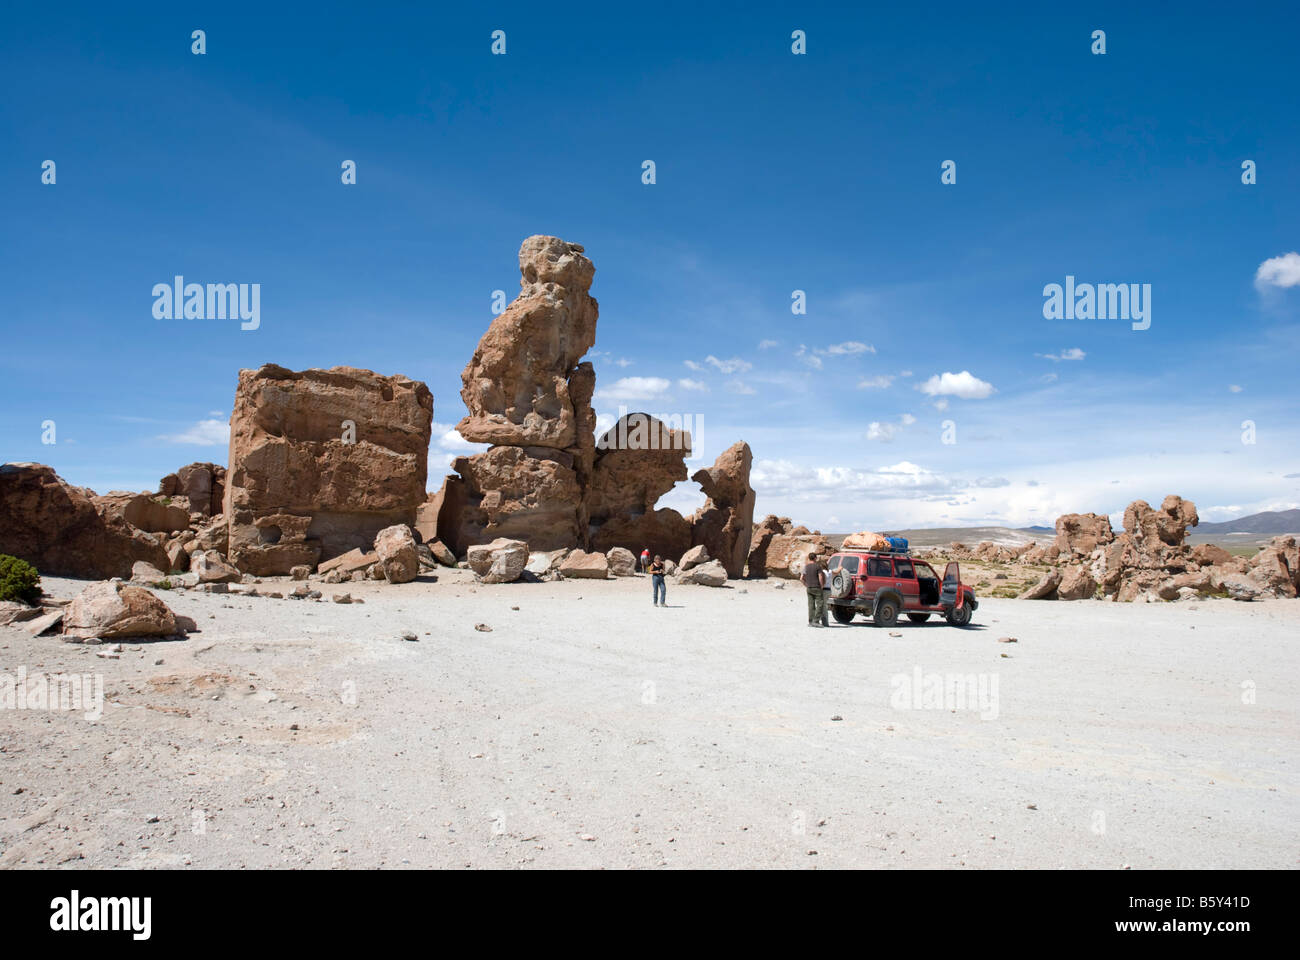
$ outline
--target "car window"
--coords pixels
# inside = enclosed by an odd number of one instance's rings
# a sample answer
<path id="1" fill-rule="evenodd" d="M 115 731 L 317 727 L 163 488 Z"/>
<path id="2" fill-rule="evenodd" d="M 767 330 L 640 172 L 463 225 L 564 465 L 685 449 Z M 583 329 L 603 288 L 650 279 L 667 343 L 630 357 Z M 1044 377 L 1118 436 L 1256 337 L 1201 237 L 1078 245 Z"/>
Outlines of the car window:
<path id="1" fill-rule="evenodd" d="M 929 564 L 922 562 L 915 563 L 916 574 L 918 578 L 924 577 L 938 579 L 937 575 L 933 569 Z"/>
<path id="2" fill-rule="evenodd" d="M 834 570 L 839 568 L 844 558 L 838 555 L 831 558 L 827 566 L 827 570 Z"/>
<path id="3" fill-rule="evenodd" d="M 891 565 L 889 560 L 884 558 L 874 558 L 869 558 L 868 565 L 868 576 L 875 577 L 883 577 L 888 578 L 891 574 Z"/>
<path id="4" fill-rule="evenodd" d="M 859 558 L 855 556 L 847 556 L 842 558 L 841 566 L 851 573 L 856 575 L 859 570 Z"/>
<path id="5" fill-rule="evenodd" d="M 897 559 L 895 562 L 895 576 L 898 578 L 914 578 L 913 564 L 911 560 Z"/>

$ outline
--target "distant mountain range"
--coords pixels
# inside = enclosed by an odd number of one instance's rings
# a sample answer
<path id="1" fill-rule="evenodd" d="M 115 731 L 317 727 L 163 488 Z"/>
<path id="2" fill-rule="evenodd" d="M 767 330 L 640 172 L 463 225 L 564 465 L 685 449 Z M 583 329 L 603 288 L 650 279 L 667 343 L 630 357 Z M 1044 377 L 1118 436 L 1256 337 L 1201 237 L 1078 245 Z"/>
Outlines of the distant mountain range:
<path id="1" fill-rule="evenodd" d="M 1213 523 L 1202 522 L 1192 529 L 1196 534 L 1212 534 L 1223 535 L 1233 533 L 1248 533 L 1257 535 L 1272 536 L 1284 534 L 1300 533 L 1300 508 L 1291 510 L 1262 512 L 1223 522 Z"/>

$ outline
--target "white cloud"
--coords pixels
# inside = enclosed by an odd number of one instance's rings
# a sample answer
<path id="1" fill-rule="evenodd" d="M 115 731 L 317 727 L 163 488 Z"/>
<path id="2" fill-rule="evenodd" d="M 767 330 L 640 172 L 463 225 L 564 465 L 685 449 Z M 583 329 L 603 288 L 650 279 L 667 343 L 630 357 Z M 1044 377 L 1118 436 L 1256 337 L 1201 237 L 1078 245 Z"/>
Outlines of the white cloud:
<path id="1" fill-rule="evenodd" d="M 709 389 L 707 385 L 701 381 L 687 378 L 677 380 L 678 387 L 684 390 L 691 391 L 708 392 Z"/>
<path id="2" fill-rule="evenodd" d="M 765 350 L 774 347 L 779 346 L 779 341 L 768 339 L 761 340 L 758 345 L 758 349 Z"/>
<path id="3" fill-rule="evenodd" d="M 684 365 L 690 370 L 698 372 L 702 372 L 706 369 L 700 364 L 691 360 L 684 360 Z"/>
<path id="4" fill-rule="evenodd" d="M 181 433 L 163 436 L 159 438 L 170 443 L 205 446 L 220 446 L 229 444 L 229 423 L 214 419 L 203 419 Z"/>
<path id="5" fill-rule="evenodd" d="M 801 344 L 795 354 L 795 358 L 800 359 L 809 366 L 815 369 L 822 369 L 823 364 L 819 356 L 816 355 L 816 350 L 810 353 L 805 345 Z"/>
<path id="6" fill-rule="evenodd" d="M 722 360 L 712 355 L 708 355 L 705 362 L 719 370 L 722 374 L 743 373 L 748 371 L 753 368 L 751 364 L 737 357 L 733 357 L 727 360 Z"/>
<path id="7" fill-rule="evenodd" d="M 946 397 L 940 397 L 932 402 L 932 406 L 938 411 L 944 411 L 948 409 L 949 401 Z"/>
<path id="8" fill-rule="evenodd" d="M 669 390 L 671 383 L 668 379 L 654 377 L 628 377 L 620 379 L 610 386 L 596 391 L 595 400 L 613 403 L 652 400 L 661 396 Z"/>
<path id="9" fill-rule="evenodd" d="M 1086 354 L 1082 349 L 1076 347 L 1062 350 L 1060 354 L 1035 354 L 1035 356 L 1048 359 L 1055 361 L 1068 361 L 1081 360 L 1085 358 Z"/>
<path id="10" fill-rule="evenodd" d="M 826 348 L 825 353 L 829 355 L 852 355 L 864 353 L 875 353 L 875 347 L 861 342 L 853 341 L 847 341 L 842 343 L 832 345 Z"/>
<path id="11" fill-rule="evenodd" d="M 1049 373 L 1045 374 L 1040 378 L 1042 382 L 1047 383 L 1053 382 L 1059 379 L 1059 375 L 1053 371 Z"/>
<path id="12" fill-rule="evenodd" d="M 984 399 L 996 391 L 992 385 L 973 376 L 969 371 L 964 370 L 959 373 L 944 372 L 940 375 L 933 375 L 925 383 L 917 385 L 917 389 L 930 396 L 953 396 L 964 399 Z"/>
<path id="13" fill-rule="evenodd" d="M 903 427 L 910 426 L 916 422 L 916 417 L 909 413 L 904 413 L 897 424 L 885 422 L 874 421 L 869 424 L 866 439 L 890 443 Z"/>
<path id="14" fill-rule="evenodd" d="M 880 494 L 892 498 L 926 499 L 938 496 L 947 497 L 956 492 L 1009 486 L 1009 481 L 1001 477 L 985 477 L 970 479 L 943 475 L 908 461 L 904 461 L 872 470 L 833 466 L 823 467 L 809 467 L 782 460 L 759 460 L 754 463 L 751 478 L 754 487 L 764 497 L 787 497 L 797 500 L 825 500 L 832 497 L 849 499 Z"/>
<path id="15" fill-rule="evenodd" d="M 633 364 L 633 361 L 629 360 L 625 358 L 620 358 L 613 362 L 621 368 L 625 368 Z"/>
<path id="16" fill-rule="evenodd" d="M 218 410 L 208 411 L 207 417 L 211 418 L 215 418 L 219 419 L 224 417 L 224 411 Z"/>
<path id="17" fill-rule="evenodd" d="M 905 378 L 909 378 L 913 376 L 913 371 L 909 369 L 900 372 L 899 376 Z"/>
<path id="18" fill-rule="evenodd" d="M 862 379 L 858 384 L 858 389 L 869 389 L 874 388 L 883 389 L 888 388 L 892 383 L 895 377 L 888 375 L 878 375 L 878 376 Z"/>
<path id="19" fill-rule="evenodd" d="M 432 435 L 435 444 L 443 451 L 464 452 L 473 452 L 482 449 L 486 449 L 487 445 L 468 442 L 459 434 L 454 425 L 436 422 L 432 422 Z"/>
<path id="20" fill-rule="evenodd" d="M 1236 393 L 1240 393 L 1244 389 L 1239 385 L 1233 384 L 1228 387 L 1230 392 Z"/>
<path id="21" fill-rule="evenodd" d="M 1264 261 L 1258 266 L 1255 278 L 1255 286 L 1261 290 L 1269 286 L 1284 288 L 1300 286 L 1300 253 L 1290 252 Z"/>
<path id="22" fill-rule="evenodd" d="M 738 379 L 734 379 L 726 384 L 727 388 L 732 392 L 742 395 L 752 395 L 756 393 L 756 390 Z"/>

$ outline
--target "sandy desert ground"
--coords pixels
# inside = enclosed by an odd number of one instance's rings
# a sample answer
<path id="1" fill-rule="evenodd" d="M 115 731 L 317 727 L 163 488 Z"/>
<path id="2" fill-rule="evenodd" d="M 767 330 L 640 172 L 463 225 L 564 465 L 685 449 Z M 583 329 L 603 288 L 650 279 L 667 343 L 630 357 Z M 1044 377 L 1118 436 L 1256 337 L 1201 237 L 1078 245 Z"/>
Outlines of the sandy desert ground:
<path id="1" fill-rule="evenodd" d="M 477 586 L 465 570 L 400 586 L 374 582 L 321 587 L 326 597 L 347 591 L 364 606 L 170 591 L 159 595 L 201 627 L 185 641 L 127 644 L 121 653 L 0 627 L 0 672 L 102 674 L 106 703 L 97 722 L 80 713 L 0 709 L 0 865 L 7 867 L 876 867 L 1295 868 L 1300 850 L 1300 602 L 1208 600 L 1167 604 L 985 600 L 970 630 L 942 624 L 808 628 L 799 585 L 736 581 L 726 588 L 671 586 L 668 609 L 652 608 L 646 579 Z M 986 701 L 915 708 L 903 702 L 917 672 L 982 679 Z M 68 598 L 83 584 L 46 577 L 47 592 Z"/>

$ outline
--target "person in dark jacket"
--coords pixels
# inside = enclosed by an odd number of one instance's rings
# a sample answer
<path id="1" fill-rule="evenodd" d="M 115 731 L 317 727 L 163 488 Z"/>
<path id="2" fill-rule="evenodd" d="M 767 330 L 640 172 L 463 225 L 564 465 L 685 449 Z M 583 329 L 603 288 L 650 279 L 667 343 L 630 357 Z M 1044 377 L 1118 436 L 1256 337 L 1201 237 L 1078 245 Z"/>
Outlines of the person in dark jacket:
<path id="1" fill-rule="evenodd" d="M 655 606 L 666 606 L 666 597 L 665 566 L 661 557 L 657 554 L 649 564 L 648 571 L 652 578 L 653 600 Z"/>

